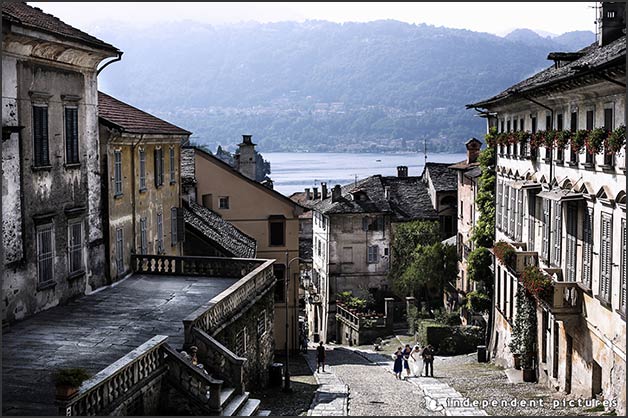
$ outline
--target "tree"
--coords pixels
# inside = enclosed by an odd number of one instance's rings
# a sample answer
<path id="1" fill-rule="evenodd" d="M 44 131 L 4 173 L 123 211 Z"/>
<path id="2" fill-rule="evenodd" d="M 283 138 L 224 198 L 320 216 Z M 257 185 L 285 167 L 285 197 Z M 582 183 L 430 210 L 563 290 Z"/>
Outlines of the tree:
<path id="1" fill-rule="evenodd" d="M 433 244 L 440 241 L 439 222 L 427 221 L 413 221 L 400 224 L 395 227 L 393 241 L 391 247 L 392 260 L 389 272 L 389 280 L 393 281 L 404 273 L 412 261 L 412 254 L 419 245 L 424 246 Z"/>
<path id="2" fill-rule="evenodd" d="M 479 179 L 478 192 L 475 201 L 480 215 L 477 223 L 473 231 L 473 235 L 472 239 L 477 246 L 486 247 L 492 247 L 495 235 L 494 233 L 495 223 L 495 190 L 496 178 L 495 169 L 496 159 L 494 147 L 489 146 L 480 153 L 478 160 L 482 174 Z M 487 137 L 492 134 L 488 133 Z"/>
<path id="3" fill-rule="evenodd" d="M 493 278 L 493 272 L 491 268 L 492 264 L 492 256 L 489 250 L 484 247 L 477 247 L 472 251 L 470 252 L 467 261 L 467 277 L 471 280 L 482 283 L 483 287 L 488 289 L 492 288 Z"/>

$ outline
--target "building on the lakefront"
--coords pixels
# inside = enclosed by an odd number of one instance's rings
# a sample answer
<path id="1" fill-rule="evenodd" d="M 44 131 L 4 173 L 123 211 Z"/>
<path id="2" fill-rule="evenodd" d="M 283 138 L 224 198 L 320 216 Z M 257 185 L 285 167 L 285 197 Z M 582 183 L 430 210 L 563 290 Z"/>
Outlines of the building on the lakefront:
<path id="1" fill-rule="evenodd" d="M 327 341 L 338 340 L 336 321 L 336 298 L 339 292 L 360 290 L 374 293 L 388 290 L 388 275 L 390 264 L 390 248 L 396 224 L 417 220 L 438 220 L 438 216 L 431 202 L 428 188 L 420 176 L 408 176 L 407 166 L 399 166 L 398 177 L 375 175 L 344 186 L 335 185 L 330 196 L 319 201 L 313 208 L 313 267 L 312 284 L 308 291 L 313 300 L 307 304 L 308 326 L 311 338 Z"/>
<path id="2" fill-rule="evenodd" d="M 474 246 L 472 239 L 474 226 L 479 219 L 479 214 L 475 201 L 478 191 L 478 183 L 481 172 L 478 159 L 482 142 L 475 138 L 471 138 L 465 144 L 467 151 L 467 159 L 448 167 L 456 171 L 458 179 L 457 183 L 458 199 L 457 230 L 456 243 L 459 260 L 458 265 L 458 274 L 454 287 L 446 289 L 447 299 L 452 310 L 462 307 L 461 318 L 464 324 L 470 323 L 475 319 L 479 319 L 478 315 L 474 316 L 462 303 L 467 293 L 476 290 L 477 284 L 469 280 L 467 272 L 467 259 Z"/>
<path id="3" fill-rule="evenodd" d="M 625 127 L 626 73 L 625 3 L 603 3 L 600 9 L 598 41 L 577 52 L 550 53 L 551 66 L 493 97 L 468 106 L 481 111 L 487 116 L 489 128 L 497 128 L 496 240 L 511 243 L 517 250 L 512 264 L 506 265 L 496 257 L 494 323 L 490 348 L 496 360 L 509 366 L 513 365 L 513 357 L 509 349 L 513 320 L 517 317 L 515 296 L 517 288 L 522 285 L 522 271 L 525 265 L 536 265 L 552 281 L 548 296 L 536 298 L 537 328 L 536 373 L 539 381 L 562 391 L 585 397 L 603 396 L 605 400 L 615 402 L 617 415 L 626 414 L 626 178 Z M 498 135 L 517 131 L 532 133 L 532 141 L 524 134 Z M 556 132 L 571 131 L 570 135 Z"/>
<path id="4" fill-rule="evenodd" d="M 105 221 L 105 231 L 108 260 L 108 274 L 113 282 L 132 272 L 131 254 L 182 255 L 185 232 L 183 210 L 181 202 L 180 155 L 181 144 L 189 138 L 189 132 L 103 93 L 98 92 L 98 103 L 101 169 L 106 178 L 102 181 L 103 213 L 109 214 Z"/>
<path id="5" fill-rule="evenodd" d="M 239 152 L 239 166 L 242 173 L 220 159 L 197 147 L 184 147 L 183 151 L 184 195 L 186 199 L 214 212 L 256 241 L 256 253 L 258 257 L 276 260 L 273 266 L 278 282 L 275 288 L 275 341 L 277 350 L 284 350 L 286 339 L 286 304 L 287 302 L 289 333 L 288 343 L 290 351 L 298 347 L 298 296 L 300 265 L 299 258 L 299 216 L 304 212 L 302 207 L 277 191 L 256 181 L 255 176 L 256 171 L 253 145 L 250 135 L 244 135 Z M 288 268 L 291 276 L 286 284 Z"/>
<path id="6" fill-rule="evenodd" d="M 3 129 L 2 152 L 2 219 L 3 323 L 21 319 L 102 286 L 106 283 L 105 250 L 102 221 L 100 184 L 101 180 L 98 158 L 97 67 L 106 58 L 120 57 L 122 53 L 115 47 L 68 25 L 34 7 L 21 2 L 2 2 L 2 9 L 2 123 Z"/>

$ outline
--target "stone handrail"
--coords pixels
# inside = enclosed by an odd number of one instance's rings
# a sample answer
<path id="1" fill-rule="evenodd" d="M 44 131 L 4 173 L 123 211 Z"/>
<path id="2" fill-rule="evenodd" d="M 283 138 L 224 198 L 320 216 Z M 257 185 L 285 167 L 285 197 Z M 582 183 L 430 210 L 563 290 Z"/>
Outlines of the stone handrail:
<path id="1" fill-rule="evenodd" d="M 255 259 L 212 257 L 175 256 L 159 255 L 151 255 L 133 254 L 131 258 L 131 265 L 134 272 L 142 274 L 178 275 L 193 276 L 219 277 L 224 278 L 239 278 L 245 276 L 252 270 L 259 266 L 266 260 Z"/>
<path id="2" fill-rule="evenodd" d="M 337 303 L 337 315 L 341 318 L 346 320 L 354 329 L 358 330 L 361 328 L 386 327 L 386 317 L 377 316 L 361 315 L 357 315 L 351 312 L 341 304 Z"/>
<path id="3" fill-rule="evenodd" d="M 162 347 L 166 355 L 165 361 L 168 366 L 168 379 L 171 384 L 180 389 L 212 414 L 219 414 L 222 410 L 220 395 L 223 381 L 215 379 L 205 373 L 199 368 L 192 364 L 173 348 L 166 344 Z"/>
<path id="4" fill-rule="evenodd" d="M 228 383 L 235 388 L 238 393 L 244 393 L 244 364 L 247 359 L 236 355 L 217 340 L 198 328 L 193 328 L 192 332 L 194 344 L 198 347 L 197 355 L 202 362 L 217 373 Z"/>
<path id="5" fill-rule="evenodd" d="M 106 415 L 117 405 L 117 401 L 121 399 L 131 390 L 145 384 L 165 369 L 164 353 L 162 349 L 166 343 L 168 337 L 159 335 L 152 338 L 126 355 L 104 369 L 82 384 L 77 395 L 69 400 L 60 404 L 60 414 L 68 416 Z"/>
<path id="6" fill-rule="evenodd" d="M 185 347 L 190 347 L 192 339 L 192 329 L 196 328 L 211 335 L 218 331 L 219 327 L 224 324 L 251 302 L 261 295 L 265 293 L 276 281 L 272 268 L 273 260 L 262 260 L 261 266 L 258 260 L 258 266 L 251 271 L 227 289 L 188 316 L 183 320 L 185 339 Z"/>

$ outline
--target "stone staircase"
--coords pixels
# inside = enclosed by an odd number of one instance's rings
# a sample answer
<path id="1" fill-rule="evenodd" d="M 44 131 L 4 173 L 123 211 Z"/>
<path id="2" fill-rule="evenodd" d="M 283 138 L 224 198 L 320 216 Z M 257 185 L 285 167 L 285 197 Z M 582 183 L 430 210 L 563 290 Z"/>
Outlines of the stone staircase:
<path id="1" fill-rule="evenodd" d="M 251 399 L 248 391 L 241 394 L 236 394 L 235 388 L 223 388 L 220 395 L 221 399 L 222 416 L 269 416 L 271 411 L 261 410 L 259 408 L 261 401 L 257 399 Z"/>

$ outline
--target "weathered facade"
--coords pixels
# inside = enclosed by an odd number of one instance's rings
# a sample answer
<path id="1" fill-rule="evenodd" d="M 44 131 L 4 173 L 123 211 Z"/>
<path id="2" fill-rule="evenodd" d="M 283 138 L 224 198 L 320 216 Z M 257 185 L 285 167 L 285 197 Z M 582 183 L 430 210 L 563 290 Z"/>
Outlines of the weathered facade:
<path id="1" fill-rule="evenodd" d="M 432 205 L 427 188 L 421 177 L 407 177 L 407 167 L 398 167 L 399 177 L 372 176 L 352 184 L 344 186 L 337 185 L 332 189 L 331 196 L 322 200 L 313 207 L 313 268 L 312 285 L 308 291 L 313 300 L 306 305 L 309 331 L 312 339 L 327 341 L 339 338 L 336 334 L 336 295 L 344 291 L 374 292 L 388 289 L 387 277 L 390 265 L 390 247 L 396 224 L 413 220 L 439 220 Z"/>
<path id="2" fill-rule="evenodd" d="M 97 119 L 97 67 L 103 59 L 122 55 L 117 48 L 76 29 L 37 9 L 20 2 L 2 2 L 3 33 L 2 54 L 3 137 L 2 148 L 3 194 L 2 198 L 3 244 L 3 321 L 12 322 L 53 306 L 106 284 L 105 251 L 102 221 Z"/>
<path id="3" fill-rule="evenodd" d="M 108 213 L 106 224 L 108 271 L 111 281 L 117 281 L 131 272 L 130 258 L 132 254 L 153 254 L 182 255 L 184 231 L 184 216 L 181 204 L 180 153 L 182 142 L 188 139 L 190 133 L 103 93 L 98 92 L 101 169 L 108 181 L 102 181 L 103 212 Z"/>
<path id="4" fill-rule="evenodd" d="M 457 179 L 456 172 L 449 168 L 450 164 L 444 163 L 433 163 L 427 162 L 421 176 L 428 189 L 432 205 L 438 214 L 442 238 L 446 239 L 456 235 L 457 225 L 456 219 L 457 217 Z"/>
<path id="5" fill-rule="evenodd" d="M 199 205 L 212 210 L 245 234 L 257 241 L 256 253 L 258 257 L 275 260 L 274 271 L 279 281 L 275 289 L 276 298 L 274 323 L 275 346 L 278 351 L 284 349 L 286 340 L 286 302 L 288 312 L 289 336 L 288 343 L 291 350 L 298 347 L 298 297 L 300 262 L 294 257 L 299 257 L 299 217 L 303 212 L 303 208 L 285 196 L 237 171 L 228 164 L 198 148 L 185 148 L 184 153 L 193 153 L 194 158 L 186 156 L 182 170 L 186 175 L 193 174 L 194 178 L 184 178 L 185 187 L 184 196 Z M 292 260 L 289 266 L 290 275 L 287 292 L 286 287 L 287 264 Z M 250 140 L 244 139 L 243 144 Z"/>
<path id="6" fill-rule="evenodd" d="M 595 135 L 606 135 L 625 123 L 626 71 L 625 3 L 603 3 L 600 9 L 598 42 L 576 53 L 551 53 L 548 58 L 554 60 L 553 66 L 523 81 L 494 97 L 469 106 L 478 109 L 485 109 L 489 127 L 495 127 L 498 132 L 529 131 L 536 144 L 527 139 L 497 143 L 496 240 L 512 243 L 517 249 L 514 266 L 496 260 L 494 322 L 491 346 L 496 361 L 510 366 L 514 361 L 508 345 L 512 335 L 512 324 L 517 315 L 515 297 L 524 265 L 537 265 L 551 280 L 550 296 L 537 298 L 537 334 L 536 371 L 538 381 L 565 392 L 584 397 L 602 396 L 620 416 L 626 414 L 626 329 L 625 316 L 626 296 L 625 133 L 618 137 L 622 147 L 613 148 L 609 138 L 595 146 Z M 573 132 L 567 143 L 537 141 L 549 132 L 566 130 Z M 577 130 L 586 133 L 585 145 L 575 142 Z"/>
<path id="7" fill-rule="evenodd" d="M 447 301 L 452 310 L 462 307 L 461 319 L 465 325 L 475 319 L 473 313 L 468 311 L 461 303 L 467 293 L 476 290 L 477 283 L 468 280 L 467 269 L 467 260 L 469 253 L 475 248 L 472 240 L 473 230 L 479 218 L 479 213 L 476 206 L 475 200 L 478 190 L 478 182 L 481 172 L 477 159 L 480 153 L 481 141 L 473 138 L 465 143 L 467 151 L 467 159 L 448 167 L 457 172 L 458 180 L 458 205 L 456 242 L 459 260 L 458 266 L 459 271 L 454 288 L 448 289 Z"/>

